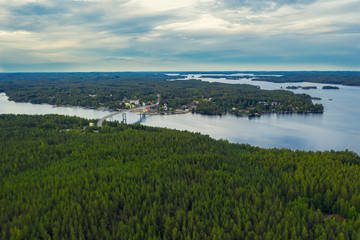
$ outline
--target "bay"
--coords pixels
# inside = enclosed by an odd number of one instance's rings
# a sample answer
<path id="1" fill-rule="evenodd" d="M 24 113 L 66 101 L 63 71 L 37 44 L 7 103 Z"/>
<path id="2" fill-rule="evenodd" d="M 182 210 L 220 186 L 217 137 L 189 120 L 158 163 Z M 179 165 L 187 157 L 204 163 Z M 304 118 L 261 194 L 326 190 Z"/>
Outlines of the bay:
<path id="1" fill-rule="evenodd" d="M 320 84 L 304 82 L 294 83 L 276 83 L 260 81 L 256 81 L 256 76 L 250 79 L 228 80 L 224 78 L 204 78 L 199 74 L 192 74 L 181 80 L 197 79 L 201 81 L 214 82 L 219 82 L 231 84 L 249 84 L 258 86 L 262 89 L 270 90 L 279 89 L 286 89 L 287 86 L 316 86 L 317 89 L 302 90 L 302 89 L 290 90 L 296 93 L 305 93 L 323 100 L 313 102 L 322 103 L 326 111 L 322 114 L 272 114 L 264 115 L 259 118 L 236 117 L 232 115 L 220 116 L 206 116 L 197 114 L 154 116 L 145 119 L 142 123 L 143 125 L 163 127 L 192 131 L 207 134 L 216 139 L 226 139 L 231 142 L 242 143 L 248 143 L 252 145 L 267 148 L 285 148 L 305 150 L 344 150 L 346 149 L 360 153 L 360 87 L 356 87 L 342 86 L 330 84 Z M 339 86 L 340 90 L 325 90 L 321 88 L 326 85 Z"/>
<path id="2" fill-rule="evenodd" d="M 106 111 L 87 109 L 79 107 L 57 107 L 47 104 L 16 103 L 18 102 L 9 101 L 5 93 L 0 93 L 0 114 L 21 114 L 34 115 L 55 114 L 71 116 L 76 116 L 88 119 L 92 119 L 97 120 L 111 113 L 110 111 Z M 133 123 L 138 121 L 139 117 L 137 113 L 127 113 L 127 123 Z M 111 120 L 116 120 L 120 122 L 123 120 L 121 114 L 114 116 Z"/>

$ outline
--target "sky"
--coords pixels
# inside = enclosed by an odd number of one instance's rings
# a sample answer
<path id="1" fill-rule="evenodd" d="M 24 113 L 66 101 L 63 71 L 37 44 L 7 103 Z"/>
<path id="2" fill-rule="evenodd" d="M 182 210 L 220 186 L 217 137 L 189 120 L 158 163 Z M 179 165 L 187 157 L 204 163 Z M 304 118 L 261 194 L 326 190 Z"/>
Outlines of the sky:
<path id="1" fill-rule="evenodd" d="M 360 0 L 173 0 L 12 0 L 0 0 L 0 72 L 54 72 L 93 71 L 225 71 L 246 71 L 341 70 L 360 70 Z"/>

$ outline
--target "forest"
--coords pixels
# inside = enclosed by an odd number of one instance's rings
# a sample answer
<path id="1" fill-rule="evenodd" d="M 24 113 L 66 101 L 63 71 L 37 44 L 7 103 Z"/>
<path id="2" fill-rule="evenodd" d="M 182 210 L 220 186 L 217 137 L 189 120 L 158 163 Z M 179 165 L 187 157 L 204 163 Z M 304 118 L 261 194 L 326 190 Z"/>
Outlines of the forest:
<path id="1" fill-rule="evenodd" d="M 301 72 L 273 72 L 261 73 L 265 75 L 266 74 L 281 75 L 281 77 L 262 76 L 256 79 L 258 81 L 267 81 L 280 83 L 289 82 L 309 82 L 327 84 L 338 84 L 350 86 L 360 86 L 360 71 L 323 71 L 325 72 L 319 71 L 308 71 L 304 72 L 300 71 Z"/>
<path id="2" fill-rule="evenodd" d="M 360 239 L 360 156 L 350 151 L 331 151 L 319 152 L 293 151 L 285 149 L 263 149 L 245 144 L 234 144 L 224 140 L 215 140 L 206 135 L 181 131 L 135 125 L 127 125 L 109 121 L 102 128 L 88 127 L 92 120 L 56 115 L 0 115 L 0 239 L 7 239 L 272 239 Z"/>
<path id="3" fill-rule="evenodd" d="M 224 77 L 228 80 L 237 80 L 241 78 L 254 79 L 257 81 L 266 81 L 278 83 L 287 83 L 304 82 L 308 82 L 326 84 L 335 84 L 351 86 L 360 86 L 360 71 L 250 71 L 209 71 L 205 72 L 193 71 L 191 72 L 179 72 L 182 74 L 200 74 L 204 77 L 209 78 L 224 78 Z M 220 74 L 223 76 L 217 76 L 213 74 Z M 241 76 L 232 74 L 238 74 L 242 74 Z"/>
<path id="4" fill-rule="evenodd" d="M 228 84 L 203 82 L 198 80 L 180 81 L 172 81 L 175 77 L 168 76 L 163 73 L 12 73 L 1 73 L 0 78 L 0 92 L 5 92 L 10 100 L 18 102 L 45 103 L 60 106 L 65 105 L 98 108 L 107 108 L 113 110 L 127 108 L 123 99 L 138 99 L 145 103 L 156 101 L 156 93 L 161 95 L 161 106 L 165 103 L 170 112 L 176 109 L 188 109 L 200 114 L 219 115 L 228 113 L 238 115 L 245 115 L 269 113 L 322 113 L 324 109 L 321 104 L 313 104 L 310 96 L 305 94 L 295 94 L 289 91 L 281 90 L 262 90 L 255 86 L 242 84 L 232 85 Z"/>

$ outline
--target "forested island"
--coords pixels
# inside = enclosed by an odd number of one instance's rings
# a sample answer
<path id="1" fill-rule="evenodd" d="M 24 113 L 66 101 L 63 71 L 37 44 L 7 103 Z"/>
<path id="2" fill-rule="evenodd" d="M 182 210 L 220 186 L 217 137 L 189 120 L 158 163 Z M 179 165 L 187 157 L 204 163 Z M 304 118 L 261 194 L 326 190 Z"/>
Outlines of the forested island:
<path id="1" fill-rule="evenodd" d="M 305 72 L 266 72 L 262 74 L 277 75 L 279 76 L 262 76 L 256 77 L 256 81 L 267 81 L 279 83 L 292 82 L 309 82 L 327 84 L 338 84 L 350 86 L 360 86 L 360 72 L 358 71 L 350 72 L 352 71 L 347 71 L 341 72 L 343 71 L 329 72 L 309 71 Z"/>
<path id="2" fill-rule="evenodd" d="M 327 90 L 325 89 L 337 90 L 340 88 L 336 86 L 323 86 L 322 89 L 324 89 Z"/>
<path id="3" fill-rule="evenodd" d="M 306 90 L 313 89 L 317 89 L 317 87 L 315 86 L 287 86 L 286 89 L 294 89 L 292 90 L 301 89 Z"/>
<path id="4" fill-rule="evenodd" d="M 10 100 L 18 102 L 45 103 L 60 106 L 66 105 L 93 108 L 104 108 L 112 110 L 131 108 L 133 104 L 150 104 L 156 102 L 157 93 L 161 95 L 159 111 L 173 112 L 178 109 L 191 111 L 195 113 L 214 115 L 220 115 L 228 113 L 240 116 L 260 115 L 266 113 L 323 113 L 323 106 L 319 104 L 313 104 L 309 95 L 303 94 L 295 94 L 289 91 L 281 90 L 262 90 L 255 86 L 242 84 L 233 85 L 220 83 L 210 83 L 197 80 L 179 81 L 168 81 L 175 78 L 162 73 L 24 73 L 6 74 L 2 73 L 0 77 L 0 92 L 5 92 Z"/>
<path id="5" fill-rule="evenodd" d="M 302 239 L 359 239 L 360 225 L 360 157 L 350 151 L 310 152 L 281 149 L 263 149 L 245 144 L 232 144 L 224 140 L 215 140 L 202 134 L 136 125 L 127 125 L 111 122 L 99 129 L 88 126 L 92 120 L 54 115 L 36 116 L 14 115 L 0 115 L 0 239 L 7 239 Z"/>
<path id="6" fill-rule="evenodd" d="M 278 83 L 285 83 L 308 82 L 326 84 L 338 84 L 350 86 L 360 86 L 360 71 L 251 71 L 253 72 L 245 71 L 240 72 L 238 71 L 227 71 L 223 72 L 215 71 L 213 72 L 181 72 L 181 74 L 200 74 L 204 78 L 224 78 L 228 80 L 252 79 L 258 81 L 266 81 Z"/>

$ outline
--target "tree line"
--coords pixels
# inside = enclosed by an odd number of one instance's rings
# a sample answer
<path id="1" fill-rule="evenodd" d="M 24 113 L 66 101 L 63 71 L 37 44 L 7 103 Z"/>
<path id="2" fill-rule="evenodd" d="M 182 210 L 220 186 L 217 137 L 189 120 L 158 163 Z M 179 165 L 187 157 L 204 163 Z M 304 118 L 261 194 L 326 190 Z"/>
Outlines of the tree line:
<path id="1" fill-rule="evenodd" d="M 156 102 L 156 93 L 161 95 L 161 105 L 166 104 L 169 110 L 180 109 L 188 109 L 201 114 L 218 115 L 229 113 L 237 115 L 271 113 L 323 113 L 323 106 L 319 104 L 313 104 L 310 96 L 305 94 L 295 94 L 289 91 L 281 90 L 262 90 L 252 85 L 240 84 L 209 83 L 197 80 L 181 81 L 168 81 L 174 78 L 161 73 L 123 73 L 118 75 L 114 73 L 110 74 L 93 73 L 50 73 L 46 74 L 34 73 L 24 74 L 0 74 L 0 91 L 4 92 L 9 96 L 9 100 L 19 102 L 46 103 L 54 105 L 66 105 L 97 108 L 103 107 L 115 110 L 125 108 L 124 99 L 139 99 L 145 103 Z"/>
<path id="2" fill-rule="evenodd" d="M 349 151 L 306 152 L 283 149 L 263 149 L 245 144 L 232 144 L 225 140 L 216 140 L 202 134 L 136 125 L 126 125 L 110 121 L 100 129 L 88 127 L 90 120 L 56 115 L 35 116 L 17 115 L 0 115 L 0 239 L 358 239 L 360 228 L 360 176 L 359 155 Z"/>

